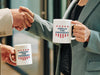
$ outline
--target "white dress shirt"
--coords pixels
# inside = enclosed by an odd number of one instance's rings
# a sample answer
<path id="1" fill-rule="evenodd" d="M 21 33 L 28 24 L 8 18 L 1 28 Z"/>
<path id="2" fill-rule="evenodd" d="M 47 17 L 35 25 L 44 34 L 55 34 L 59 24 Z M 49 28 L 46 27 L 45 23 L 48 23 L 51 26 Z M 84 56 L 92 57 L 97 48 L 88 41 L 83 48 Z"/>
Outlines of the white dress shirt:
<path id="1" fill-rule="evenodd" d="M 8 36 L 12 35 L 12 30 L 13 18 L 11 13 L 9 9 L 7 8 L 3 9 L 0 9 L 0 37 L 4 36 Z"/>

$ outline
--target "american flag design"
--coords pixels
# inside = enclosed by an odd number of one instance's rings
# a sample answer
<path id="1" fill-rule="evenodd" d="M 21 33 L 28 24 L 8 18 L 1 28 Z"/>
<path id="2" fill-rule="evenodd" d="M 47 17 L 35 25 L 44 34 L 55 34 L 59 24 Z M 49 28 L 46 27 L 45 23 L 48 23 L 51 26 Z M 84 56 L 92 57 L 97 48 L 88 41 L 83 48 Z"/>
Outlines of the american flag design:
<path id="1" fill-rule="evenodd" d="M 68 26 L 64 25 L 66 26 L 62 25 L 56 25 L 57 31 L 55 32 L 55 36 L 61 38 L 65 38 L 69 36 L 69 32 L 66 30 L 70 27 Z"/>
<path id="2" fill-rule="evenodd" d="M 30 53 L 29 49 L 20 49 L 22 50 L 18 50 L 19 56 L 18 54 L 18 59 L 20 60 L 24 60 L 22 61 L 26 60 L 25 61 L 29 59 L 30 59 Z"/>

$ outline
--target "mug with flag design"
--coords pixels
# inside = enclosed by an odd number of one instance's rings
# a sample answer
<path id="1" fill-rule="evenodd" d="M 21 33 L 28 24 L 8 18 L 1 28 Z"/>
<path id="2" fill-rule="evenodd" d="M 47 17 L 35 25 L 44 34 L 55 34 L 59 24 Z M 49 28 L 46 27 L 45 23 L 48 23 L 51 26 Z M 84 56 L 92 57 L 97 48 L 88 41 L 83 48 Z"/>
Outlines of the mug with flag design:
<path id="1" fill-rule="evenodd" d="M 71 21 L 73 20 L 65 19 L 54 19 L 53 22 L 53 43 L 71 43 L 71 40 L 75 40 L 75 37 L 72 37 L 72 28 L 73 24 L 71 24 Z"/>
<path id="2" fill-rule="evenodd" d="M 16 61 L 12 60 L 11 55 L 10 53 L 10 60 L 14 63 L 16 63 L 16 65 L 27 65 L 32 64 L 32 57 L 31 44 L 18 44 L 20 45 L 16 45 L 14 46 L 16 54 Z"/>

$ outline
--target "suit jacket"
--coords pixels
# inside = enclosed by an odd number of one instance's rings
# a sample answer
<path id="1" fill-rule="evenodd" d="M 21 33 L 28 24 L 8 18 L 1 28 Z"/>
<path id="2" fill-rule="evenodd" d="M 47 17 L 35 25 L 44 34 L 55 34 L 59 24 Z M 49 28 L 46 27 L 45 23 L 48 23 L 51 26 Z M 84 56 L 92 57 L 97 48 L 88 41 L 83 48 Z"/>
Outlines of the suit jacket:
<path id="1" fill-rule="evenodd" d="M 71 75 L 100 75 L 100 0 L 89 0 L 87 4 L 83 9 L 79 17 L 78 21 L 79 21 L 88 27 L 91 31 L 91 33 L 89 41 L 87 46 L 85 47 L 82 46 L 85 45 L 85 43 L 81 43 L 76 41 L 72 41 L 71 46 L 72 44 L 72 64 Z M 34 20 L 36 21 L 32 24 L 32 26 L 29 31 L 30 32 L 33 34 L 34 34 L 44 39 L 48 40 L 52 42 L 52 32 L 53 24 L 47 21 L 42 19 L 37 15 L 35 14 Z M 56 75 L 58 75 L 59 71 L 59 67 L 60 55 L 60 50 L 59 48 L 58 60 L 57 64 Z M 74 3 L 70 6 L 72 6 L 70 9 L 67 14 L 69 15 L 70 11 L 71 13 L 72 7 L 73 7 L 75 3 Z M 76 2 L 75 0 L 74 2 Z M 68 19 L 68 16 L 67 17 Z"/>
<path id="2" fill-rule="evenodd" d="M 13 35 L 12 34 L 12 24 L 13 20 L 12 19 L 12 15 L 9 9 L 5 8 L 7 9 L 0 9 L 0 37 L 5 36 Z"/>

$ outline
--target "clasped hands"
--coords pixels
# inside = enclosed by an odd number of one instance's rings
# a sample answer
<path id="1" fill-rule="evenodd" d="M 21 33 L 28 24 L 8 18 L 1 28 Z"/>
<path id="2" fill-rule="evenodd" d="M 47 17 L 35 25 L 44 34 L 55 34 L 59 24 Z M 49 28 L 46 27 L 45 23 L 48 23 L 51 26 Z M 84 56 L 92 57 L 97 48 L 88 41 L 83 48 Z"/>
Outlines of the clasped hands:
<path id="1" fill-rule="evenodd" d="M 19 7 L 19 9 L 10 9 L 11 12 L 13 17 L 13 23 L 12 27 L 18 30 L 19 31 L 23 30 L 25 28 L 31 27 L 31 25 L 34 21 L 33 16 L 34 18 L 34 15 L 28 8 L 24 7 Z"/>
<path id="2" fill-rule="evenodd" d="M 28 8 L 24 7 L 20 7 L 19 9 L 10 9 L 10 10 L 12 14 L 13 19 L 13 23 L 12 27 L 18 30 L 19 31 L 23 30 L 25 28 L 31 27 L 31 25 L 34 21 L 33 17 L 34 19 L 34 15 Z M 15 62 L 16 58 L 15 60 L 15 52 L 13 47 L 5 45 L 0 45 L 2 59 L 3 61 L 8 63 L 14 66 L 16 66 L 16 63 L 11 62 L 10 57 L 9 59 L 9 54 L 12 54 L 12 58 Z"/>

